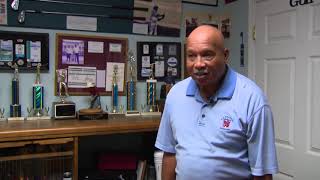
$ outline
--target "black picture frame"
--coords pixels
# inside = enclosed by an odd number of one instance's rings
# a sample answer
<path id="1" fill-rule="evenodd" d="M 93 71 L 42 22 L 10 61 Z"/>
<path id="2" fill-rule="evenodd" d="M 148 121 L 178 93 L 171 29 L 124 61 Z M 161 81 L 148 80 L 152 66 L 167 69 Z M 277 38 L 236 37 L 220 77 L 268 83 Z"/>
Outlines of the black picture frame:
<path id="1" fill-rule="evenodd" d="M 12 43 L 12 59 L 10 60 L 1 60 L 0 58 L 0 73 L 4 72 L 4 73 L 12 71 L 13 67 L 11 66 L 16 63 L 18 65 L 19 71 L 24 72 L 34 72 L 37 70 L 37 66 L 40 62 L 41 65 L 40 70 L 41 68 L 41 72 L 48 72 L 49 70 L 49 34 L 47 33 L 22 32 L 13 31 L 0 31 L 0 40 L 7 41 L 11 41 Z M 40 48 L 40 52 L 41 56 L 39 62 L 35 62 L 29 61 L 28 56 L 29 53 L 27 47 L 27 43 L 29 42 L 38 42 L 41 44 L 39 48 Z M 21 57 L 18 56 L 16 51 L 17 49 L 16 45 L 20 45 L 23 47 L 21 52 L 23 56 Z M 24 63 L 18 63 L 20 62 L 18 61 L 22 62 Z"/>
<path id="2" fill-rule="evenodd" d="M 182 0 L 182 3 L 195 4 L 201 5 L 212 6 L 217 7 L 218 5 L 218 0 Z"/>

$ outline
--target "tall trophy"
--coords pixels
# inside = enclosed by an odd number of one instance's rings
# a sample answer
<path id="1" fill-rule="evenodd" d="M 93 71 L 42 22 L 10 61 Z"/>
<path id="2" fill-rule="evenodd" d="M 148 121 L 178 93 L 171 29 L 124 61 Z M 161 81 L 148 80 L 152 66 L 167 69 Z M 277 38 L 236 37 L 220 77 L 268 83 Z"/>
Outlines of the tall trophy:
<path id="1" fill-rule="evenodd" d="M 9 116 L 8 120 L 24 120 L 24 117 L 21 117 L 21 105 L 19 103 L 19 75 L 17 63 L 13 65 L 14 71 L 14 76 L 12 80 L 12 100 L 12 104 L 10 106 L 10 118 Z"/>
<path id="2" fill-rule="evenodd" d="M 117 83 L 118 76 L 117 78 L 118 74 L 118 66 L 116 65 L 113 66 L 112 84 L 112 108 L 111 113 L 118 113 L 118 95 L 119 97 L 118 90 L 118 81 Z"/>
<path id="3" fill-rule="evenodd" d="M 43 111 L 44 91 L 44 87 L 42 83 L 41 85 L 40 76 L 40 69 L 41 65 L 40 62 L 37 66 L 37 70 L 35 83 L 33 85 L 33 106 L 34 114 L 36 117 L 40 117 L 43 115 Z"/>
<path id="4" fill-rule="evenodd" d="M 48 116 L 49 108 L 50 107 L 44 108 L 44 87 L 40 80 L 40 71 L 41 65 L 39 62 L 37 65 L 36 77 L 35 82 L 33 85 L 32 90 L 33 94 L 32 98 L 33 102 L 32 109 L 28 109 L 29 116 L 28 114 L 27 120 L 49 119 L 51 119 L 50 118 L 49 114 Z"/>
<path id="5" fill-rule="evenodd" d="M 60 100 L 61 101 L 55 102 L 53 102 L 52 107 L 52 115 L 54 119 L 72 119 L 76 118 L 76 106 L 74 102 L 66 100 L 69 95 L 68 92 L 68 88 L 66 82 L 66 70 L 56 70 L 56 73 L 58 85 L 58 96 Z"/>
<path id="6" fill-rule="evenodd" d="M 135 60 L 132 52 L 130 50 L 128 54 L 129 68 L 129 79 L 126 84 L 127 107 L 126 116 L 140 115 L 140 112 L 136 110 L 136 83 L 134 79 L 134 72 L 135 72 L 134 68 L 135 64 Z"/>
<path id="7" fill-rule="evenodd" d="M 157 81 L 154 77 L 154 73 L 153 75 L 154 69 L 154 63 L 152 63 L 151 66 L 150 72 L 149 79 L 146 80 L 147 88 L 147 96 L 146 111 L 141 113 L 141 115 L 145 115 L 160 116 L 161 114 L 157 105 L 156 104 L 156 85 Z"/>

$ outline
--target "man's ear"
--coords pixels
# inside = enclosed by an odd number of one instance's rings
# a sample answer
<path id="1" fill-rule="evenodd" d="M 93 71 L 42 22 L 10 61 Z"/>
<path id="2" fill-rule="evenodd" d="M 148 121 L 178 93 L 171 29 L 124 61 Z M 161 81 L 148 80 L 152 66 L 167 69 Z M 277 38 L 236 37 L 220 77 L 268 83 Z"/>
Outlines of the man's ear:
<path id="1" fill-rule="evenodd" d="M 226 63 L 228 63 L 229 57 L 229 49 L 228 48 L 224 48 L 224 59 Z"/>

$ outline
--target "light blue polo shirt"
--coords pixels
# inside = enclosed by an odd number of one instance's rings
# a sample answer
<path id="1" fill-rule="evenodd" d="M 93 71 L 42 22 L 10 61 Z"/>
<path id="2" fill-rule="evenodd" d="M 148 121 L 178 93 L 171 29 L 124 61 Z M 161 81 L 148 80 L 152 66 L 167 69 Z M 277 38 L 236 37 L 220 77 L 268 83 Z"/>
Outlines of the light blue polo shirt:
<path id="1" fill-rule="evenodd" d="M 176 154 L 177 165 L 175 170 L 177 180 L 234 180 L 251 179 L 253 175 L 260 176 L 266 174 L 274 174 L 278 172 L 278 168 L 276 155 L 273 122 L 272 112 L 265 96 L 259 87 L 253 82 L 247 78 L 235 72 L 229 67 L 221 87 L 209 103 L 204 102 L 199 93 L 199 90 L 195 82 L 192 78 L 188 78 L 176 84 L 170 91 L 167 97 L 155 145 L 158 149 L 168 152 Z"/>

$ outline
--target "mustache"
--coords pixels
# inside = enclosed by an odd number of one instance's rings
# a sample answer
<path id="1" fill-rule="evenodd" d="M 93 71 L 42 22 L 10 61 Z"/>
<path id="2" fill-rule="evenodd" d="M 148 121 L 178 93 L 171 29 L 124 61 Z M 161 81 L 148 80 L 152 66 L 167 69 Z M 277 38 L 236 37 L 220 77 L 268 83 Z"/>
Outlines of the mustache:
<path id="1" fill-rule="evenodd" d="M 193 72 L 194 75 L 196 75 L 200 76 L 208 73 L 208 70 L 206 69 L 194 69 Z"/>

